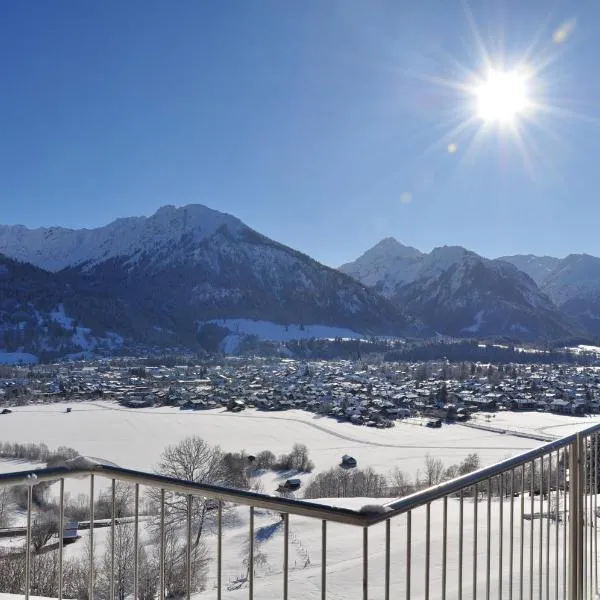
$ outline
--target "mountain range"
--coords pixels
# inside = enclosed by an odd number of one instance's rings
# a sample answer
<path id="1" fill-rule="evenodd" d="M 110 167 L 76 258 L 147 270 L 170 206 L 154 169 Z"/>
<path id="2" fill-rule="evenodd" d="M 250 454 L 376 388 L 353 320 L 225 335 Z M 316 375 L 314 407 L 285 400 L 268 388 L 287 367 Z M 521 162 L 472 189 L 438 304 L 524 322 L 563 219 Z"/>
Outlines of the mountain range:
<path id="1" fill-rule="evenodd" d="M 50 357 L 90 350 L 109 352 L 120 349 L 175 348 L 218 348 L 231 332 L 231 323 L 265 322 L 307 333 L 312 325 L 360 335 L 417 336 L 445 335 L 467 337 L 546 341 L 578 335 L 600 336 L 600 259 L 585 255 L 571 255 L 564 259 L 517 255 L 492 260 L 460 247 L 439 247 L 426 254 L 388 237 L 356 259 L 334 270 L 255 231 L 236 218 L 198 204 L 182 207 L 164 206 L 151 216 L 119 219 L 101 228 L 76 230 L 57 227 L 30 229 L 23 226 L 0 226 L 0 352 L 27 352 Z"/>
<path id="2" fill-rule="evenodd" d="M 150 217 L 120 219 L 102 228 L 76 230 L 54 227 L 31 230 L 21 226 L 0 226 L 0 251 L 5 274 L 2 284 L 3 317 L 0 323 L 0 351 L 60 351 L 102 347 L 106 340 L 123 339 L 126 346 L 193 347 L 203 343 L 202 334 L 214 338 L 219 321 L 234 319 L 262 320 L 287 325 L 323 324 L 371 335 L 382 334 L 400 335 L 413 328 L 412 322 L 403 311 L 372 290 L 339 271 L 320 264 L 309 257 L 264 236 L 248 227 L 235 217 L 198 205 L 181 207 L 165 206 Z M 49 323 L 60 343 L 47 343 Z"/>
<path id="3" fill-rule="evenodd" d="M 427 254 L 401 244 L 392 238 L 387 238 L 366 252 L 355 261 L 341 266 L 340 270 L 367 285 L 437 332 L 458 337 L 504 337 L 534 341 L 549 340 L 571 336 L 578 330 L 577 324 L 564 314 L 530 276 L 508 259 L 487 259 L 461 247 L 449 246 L 436 248 Z"/>

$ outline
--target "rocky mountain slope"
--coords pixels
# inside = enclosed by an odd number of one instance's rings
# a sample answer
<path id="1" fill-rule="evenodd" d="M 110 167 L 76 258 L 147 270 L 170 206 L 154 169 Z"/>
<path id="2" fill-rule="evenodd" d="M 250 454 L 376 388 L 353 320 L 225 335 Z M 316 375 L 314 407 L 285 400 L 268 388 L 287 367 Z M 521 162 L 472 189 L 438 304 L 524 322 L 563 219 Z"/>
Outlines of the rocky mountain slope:
<path id="1" fill-rule="evenodd" d="M 515 255 L 502 257 L 499 259 L 512 264 L 532 278 L 538 286 L 542 285 L 544 281 L 557 267 L 562 260 L 549 256 L 537 256 L 530 254 L 528 255 Z"/>
<path id="2" fill-rule="evenodd" d="M 30 230 L 23 227 L 3 227 L 0 231 L 0 248 L 13 259 L 30 263 L 38 274 L 40 292 L 48 285 L 56 289 L 47 299 L 47 310 L 55 310 L 60 303 L 70 318 L 85 323 L 99 335 L 115 332 L 134 343 L 195 346 L 203 323 L 215 319 L 243 318 L 302 325 L 320 324 L 340 327 L 366 334 L 401 334 L 411 326 L 403 313 L 383 297 L 347 276 L 254 231 L 235 218 L 199 205 L 180 207 L 164 206 L 154 216 L 119 220 L 99 229 L 77 231 L 60 228 Z"/>
<path id="3" fill-rule="evenodd" d="M 550 339 L 570 335 L 573 331 L 573 326 L 529 276 L 505 261 L 486 259 L 461 247 L 440 247 L 427 254 L 405 251 L 402 246 L 386 239 L 384 246 L 379 244 L 352 263 L 340 268 L 384 295 L 398 306 L 438 332 L 455 336 L 505 336 L 517 339 L 533 340 Z"/>

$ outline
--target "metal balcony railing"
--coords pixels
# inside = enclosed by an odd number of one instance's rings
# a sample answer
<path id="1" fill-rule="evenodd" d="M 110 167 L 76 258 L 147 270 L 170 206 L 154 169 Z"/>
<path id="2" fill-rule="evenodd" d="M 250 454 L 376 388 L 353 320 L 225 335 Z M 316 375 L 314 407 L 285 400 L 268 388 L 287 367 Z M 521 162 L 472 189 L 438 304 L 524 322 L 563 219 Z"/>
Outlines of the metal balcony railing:
<path id="1" fill-rule="evenodd" d="M 26 490 L 25 537 L 20 553 L 0 557 L 0 561 L 20 561 L 25 564 L 19 591 L 26 599 L 42 590 L 32 577 L 38 554 L 33 545 L 35 530 L 35 486 L 45 482 L 58 482 L 58 533 L 65 527 L 65 483 L 74 478 L 89 478 L 89 535 L 84 572 L 87 581 L 79 598 L 140 599 L 190 596 L 199 590 L 195 585 L 194 539 L 199 501 L 212 517 L 211 575 L 206 577 L 201 598 L 241 597 L 256 598 L 375 598 L 508 599 L 595 599 L 598 589 L 598 452 L 600 424 L 480 470 L 382 505 L 371 505 L 355 510 L 196 483 L 100 464 L 83 464 L 0 475 L 0 487 L 19 486 Z M 224 544 L 231 506 L 244 507 L 236 513 L 247 515 L 246 574 L 232 587 L 223 573 L 230 543 Z M 257 543 L 255 517 L 267 515 L 280 522 L 280 563 L 267 574 L 257 574 L 255 563 Z M 108 493 L 111 503 L 105 542 L 109 559 L 100 566 L 95 554 L 95 501 L 99 477 L 108 479 Z M 292 564 L 290 524 L 315 522 L 311 564 L 300 568 Z M 155 585 L 142 587 L 142 540 L 151 524 L 158 558 Z M 51 575 L 53 594 L 48 594 L 48 577 L 44 595 L 65 598 L 64 539 L 60 534 L 55 545 L 56 562 Z M 132 528 L 133 539 L 126 586 L 117 560 L 118 530 L 126 523 Z M 170 536 L 173 525 L 182 542 L 177 555 L 181 568 L 176 575 L 179 593 L 172 590 Z M 125 520 L 118 511 L 116 495 L 121 481 L 133 488 L 129 517 Z M 265 580 L 278 582 L 277 591 L 258 585 Z M 355 528 L 357 544 L 350 549 L 348 532 Z M 175 497 L 180 500 L 178 513 L 173 512 Z M 103 568 L 103 584 L 99 583 L 99 567 Z M 149 506 L 147 489 L 154 501 Z M 6 583 L 0 578 L 0 593 Z M 351 566 L 340 572 L 342 563 Z"/>

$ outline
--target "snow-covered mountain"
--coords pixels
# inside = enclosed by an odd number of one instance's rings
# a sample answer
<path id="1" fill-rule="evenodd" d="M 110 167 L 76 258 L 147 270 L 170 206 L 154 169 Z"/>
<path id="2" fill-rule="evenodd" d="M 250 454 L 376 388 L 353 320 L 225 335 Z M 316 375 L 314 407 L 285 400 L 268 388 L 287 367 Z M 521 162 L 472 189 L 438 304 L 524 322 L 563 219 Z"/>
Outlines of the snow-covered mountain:
<path id="1" fill-rule="evenodd" d="M 486 259 L 461 247 L 440 247 L 427 254 L 414 252 L 405 257 L 389 251 L 389 261 L 376 246 L 354 262 L 343 266 L 346 273 L 357 273 L 359 280 L 377 290 L 404 310 L 440 333 L 458 336 L 506 336 L 521 339 L 545 339 L 568 335 L 571 331 L 571 325 L 529 276 L 505 261 Z M 394 244 L 386 240 L 385 247 L 394 248 Z"/>
<path id="2" fill-rule="evenodd" d="M 572 254 L 561 260 L 556 267 L 544 280 L 541 287 L 561 310 L 575 320 L 583 330 L 592 334 L 600 335 L 600 259 L 586 254 Z"/>
<path id="3" fill-rule="evenodd" d="M 393 296 L 396 285 L 400 282 L 408 282 L 414 279 L 421 265 L 424 254 L 415 248 L 403 245 L 394 238 L 389 237 L 384 239 L 366 252 L 355 261 L 342 265 L 339 270 L 351 276 L 367 286 L 374 288 L 388 298 Z"/>
<path id="4" fill-rule="evenodd" d="M 69 317 L 86 323 L 100 336 L 114 331 L 133 343 L 192 347 L 202 341 L 204 334 L 214 336 L 214 329 L 201 325 L 216 319 L 250 319 L 299 326 L 319 325 L 343 328 L 365 334 L 398 334 L 405 331 L 409 322 L 401 311 L 381 296 L 349 277 L 252 230 L 235 217 L 198 205 L 180 207 L 166 206 L 150 217 L 120 219 L 102 228 L 87 230 L 52 228 L 30 230 L 21 226 L 0 228 L 0 246 L 8 256 L 32 264 L 60 289 L 49 310 L 60 303 Z"/>
<path id="5" fill-rule="evenodd" d="M 504 258 L 533 277 L 542 291 L 547 294 L 557 307 L 577 325 L 581 332 L 594 336 L 600 335 L 600 259 L 586 254 L 572 254 L 563 259 L 530 255 L 525 256 L 519 255 Z"/>
<path id="6" fill-rule="evenodd" d="M 502 257 L 499 259 L 514 265 L 520 270 L 528 274 L 540 287 L 548 276 L 557 268 L 562 259 L 548 256 L 536 256 L 532 254 L 526 255 L 515 255 Z"/>
<path id="7" fill-rule="evenodd" d="M 16 260 L 29 263 L 51 272 L 56 272 L 69 267 L 82 266 L 88 267 L 114 258 L 125 257 L 134 261 L 137 255 L 158 253 L 182 239 L 189 243 L 198 244 L 214 235 L 220 228 L 225 227 L 233 235 L 247 229 L 240 220 L 230 215 L 213 210 L 201 205 L 190 205 L 179 208 L 165 205 L 150 217 L 133 217 L 119 219 L 103 227 L 92 229 L 68 229 L 60 227 L 50 227 L 31 229 L 21 226 L 0 226 L 0 252 Z"/>

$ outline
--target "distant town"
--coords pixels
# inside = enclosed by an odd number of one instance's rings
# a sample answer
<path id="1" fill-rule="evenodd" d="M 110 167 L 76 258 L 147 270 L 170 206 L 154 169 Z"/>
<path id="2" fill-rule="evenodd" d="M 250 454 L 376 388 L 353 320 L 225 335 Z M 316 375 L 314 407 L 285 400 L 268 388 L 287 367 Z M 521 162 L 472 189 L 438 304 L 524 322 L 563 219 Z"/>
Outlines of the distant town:
<path id="1" fill-rule="evenodd" d="M 381 428 L 393 427 L 399 419 L 426 418 L 426 426 L 441 427 L 444 422 L 469 421 L 474 413 L 501 411 L 537 411 L 571 415 L 600 413 L 600 367 L 592 366 L 537 364 L 501 364 L 439 361 L 394 363 L 341 360 L 298 360 L 290 358 L 225 358 L 200 362 L 166 357 L 162 359 L 134 359 L 130 358 L 38 365 L 0 367 L 0 405 L 4 414 L 10 413 L 11 407 L 33 404 L 111 400 L 129 408 L 146 409 L 162 406 L 173 406 L 185 410 L 223 409 L 238 412 L 248 408 L 270 411 L 300 409 L 361 426 Z"/>

